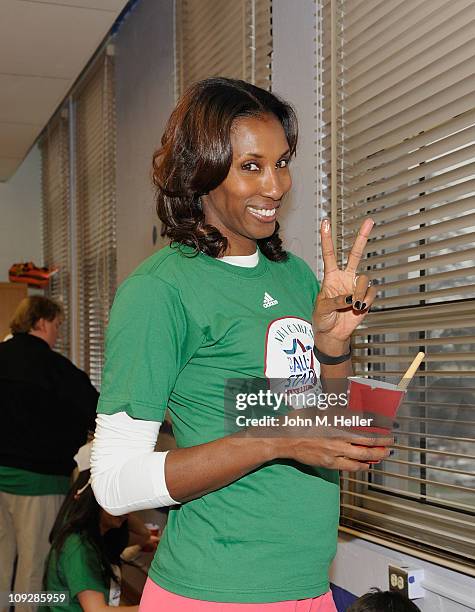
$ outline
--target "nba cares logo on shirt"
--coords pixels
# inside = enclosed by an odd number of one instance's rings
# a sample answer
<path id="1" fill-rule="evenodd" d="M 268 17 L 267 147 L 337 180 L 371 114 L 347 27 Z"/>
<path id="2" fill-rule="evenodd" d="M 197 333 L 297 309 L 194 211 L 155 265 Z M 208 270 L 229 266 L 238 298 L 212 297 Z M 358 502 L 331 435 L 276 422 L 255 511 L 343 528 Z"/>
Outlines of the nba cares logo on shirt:
<path id="1" fill-rule="evenodd" d="M 311 323 L 304 319 L 296 317 L 284 317 L 275 320 L 270 323 L 267 330 L 265 352 L 265 374 L 266 378 L 285 379 L 296 379 L 297 387 L 313 384 L 320 375 L 320 365 L 313 355 L 314 337 Z"/>
<path id="2" fill-rule="evenodd" d="M 278 304 L 278 301 L 272 297 L 269 293 L 265 292 L 262 305 L 264 308 L 268 308 L 274 306 Z"/>

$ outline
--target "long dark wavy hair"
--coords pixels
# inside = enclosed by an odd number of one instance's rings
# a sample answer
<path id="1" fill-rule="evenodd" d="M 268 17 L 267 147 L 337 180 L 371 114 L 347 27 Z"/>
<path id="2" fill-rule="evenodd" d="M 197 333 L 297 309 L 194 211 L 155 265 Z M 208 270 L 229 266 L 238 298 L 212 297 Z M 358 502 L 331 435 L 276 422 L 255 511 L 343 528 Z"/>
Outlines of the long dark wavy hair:
<path id="1" fill-rule="evenodd" d="M 273 94 L 244 81 L 218 77 L 200 81 L 192 85 L 180 99 L 167 124 L 161 143 L 162 147 L 154 153 L 152 178 L 156 189 L 156 205 L 158 215 L 163 224 L 162 234 L 170 238 L 172 242 L 184 244 L 213 257 L 223 255 L 229 243 L 216 227 L 206 224 L 200 198 L 220 185 L 228 174 L 232 163 L 231 126 L 236 119 L 244 117 L 257 117 L 268 114 L 274 115 L 282 124 L 289 146 L 290 154 L 294 156 L 297 144 L 298 130 L 296 114 L 290 105 Z M 278 234 L 278 223 L 273 235 L 257 241 L 261 251 L 269 260 L 282 261 L 288 258 Z"/>
<path id="2" fill-rule="evenodd" d="M 58 565 L 60 553 L 68 537 L 73 534 L 78 534 L 89 542 L 95 551 L 101 566 L 104 585 L 109 585 L 111 579 L 117 582 L 117 578 L 112 569 L 111 564 L 120 565 L 120 554 L 127 545 L 128 537 L 128 529 L 127 522 L 124 522 L 120 528 L 111 529 L 102 536 L 100 529 L 100 516 L 101 508 L 95 498 L 90 485 L 77 496 L 78 490 L 86 485 L 90 477 L 90 470 L 83 470 L 79 475 L 70 490 L 61 507 L 49 537 L 51 548 L 45 567 L 44 582 L 44 587 L 47 588 L 47 576 L 52 550 L 56 552 L 56 561 Z"/>

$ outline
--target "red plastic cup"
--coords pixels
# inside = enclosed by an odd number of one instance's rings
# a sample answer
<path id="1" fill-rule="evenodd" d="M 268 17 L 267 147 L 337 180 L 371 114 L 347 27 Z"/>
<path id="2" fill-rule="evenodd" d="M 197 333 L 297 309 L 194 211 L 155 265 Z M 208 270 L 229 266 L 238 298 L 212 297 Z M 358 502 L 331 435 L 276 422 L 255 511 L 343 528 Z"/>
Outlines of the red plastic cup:
<path id="1" fill-rule="evenodd" d="M 160 532 L 160 529 L 158 525 L 154 523 L 146 523 L 145 525 L 146 527 L 149 531 L 151 536 L 155 536 L 158 537 Z M 142 550 L 145 552 L 154 552 L 156 548 L 151 545 L 145 545 Z"/>
<path id="2" fill-rule="evenodd" d="M 393 422 L 396 418 L 398 410 L 404 398 L 405 391 L 400 389 L 397 385 L 377 380 L 358 377 L 349 377 L 348 400 L 348 409 L 355 412 L 363 413 L 367 416 L 372 414 L 385 416 Z M 389 434 L 392 429 L 383 427 L 360 427 L 356 426 L 352 429 L 363 431 L 367 433 Z M 368 461 L 367 463 L 379 463 L 379 461 Z"/>

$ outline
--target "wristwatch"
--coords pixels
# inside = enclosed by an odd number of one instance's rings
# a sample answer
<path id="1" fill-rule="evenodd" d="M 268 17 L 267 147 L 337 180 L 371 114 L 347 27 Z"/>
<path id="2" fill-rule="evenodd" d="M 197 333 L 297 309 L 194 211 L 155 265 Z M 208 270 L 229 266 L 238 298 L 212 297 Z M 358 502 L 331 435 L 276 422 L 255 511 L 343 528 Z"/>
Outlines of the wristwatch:
<path id="1" fill-rule="evenodd" d="M 318 350 L 314 344 L 313 351 L 315 356 L 320 363 L 326 365 L 336 365 L 344 362 L 350 359 L 352 354 L 351 347 L 347 353 L 339 356 L 331 356 L 324 353 Z"/>

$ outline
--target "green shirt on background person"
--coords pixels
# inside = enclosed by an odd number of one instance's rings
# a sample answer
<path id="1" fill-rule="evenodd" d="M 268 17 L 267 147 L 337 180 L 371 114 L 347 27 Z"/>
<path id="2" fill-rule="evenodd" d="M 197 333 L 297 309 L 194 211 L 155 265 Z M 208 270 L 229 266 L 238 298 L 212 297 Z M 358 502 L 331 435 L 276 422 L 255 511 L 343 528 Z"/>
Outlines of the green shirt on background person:
<path id="1" fill-rule="evenodd" d="M 51 474 L 42 474 L 17 468 L 0 465 L 0 490 L 4 492 L 16 495 L 36 496 L 39 495 L 65 495 L 69 489 L 70 485 L 71 477 Z"/>
<path id="2" fill-rule="evenodd" d="M 69 596 L 69 603 L 65 604 L 58 603 L 53 605 L 40 607 L 38 612 L 83 612 L 77 596 L 82 591 L 91 590 L 103 593 L 107 604 L 112 605 L 112 598 L 118 604 L 120 597 L 120 587 L 117 583 L 105 584 L 97 551 L 87 539 L 80 534 L 74 533 L 67 537 L 58 557 L 55 549 L 53 548 L 47 560 L 45 590 L 54 593 L 62 593 L 67 592 Z"/>

